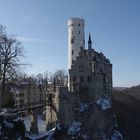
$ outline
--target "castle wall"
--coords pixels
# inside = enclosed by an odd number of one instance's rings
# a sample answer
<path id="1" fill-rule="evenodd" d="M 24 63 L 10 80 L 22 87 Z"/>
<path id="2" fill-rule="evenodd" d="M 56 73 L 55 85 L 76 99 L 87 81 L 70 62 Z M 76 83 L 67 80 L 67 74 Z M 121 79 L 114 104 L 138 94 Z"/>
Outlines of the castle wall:
<path id="1" fill-rule="evenodd" d="M 112 92 L 112 64 L 110 64 L 109 60 L 105 58 L 106 57 L 102 55 L 104 54 L 100 54 L 96 52 L 92 49 L 93 50 L 84 50 L 79 53 L 79 55 L 69 71 L 70 77 L 70 91 L 73 92 L 79 91 L 84 89 L 88 89 L 90 91 L 95 95 L 97 99 L 101 96 L 103 95 L 106 96 L 110 96 Z"/>

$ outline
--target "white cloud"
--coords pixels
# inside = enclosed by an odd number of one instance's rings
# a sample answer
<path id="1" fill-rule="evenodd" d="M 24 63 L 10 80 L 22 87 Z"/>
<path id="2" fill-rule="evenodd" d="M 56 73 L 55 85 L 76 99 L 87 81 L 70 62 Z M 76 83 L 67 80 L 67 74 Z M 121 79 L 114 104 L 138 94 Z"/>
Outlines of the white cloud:
<path id="1" fill-rule="evenodd" d="M 24 37 L 18 37 L 16 38 L 22 42 L 36 43 L 47 43 L 52 41 L 50 40 L 37 38 L 25 37 Z"/>
<path id="2" fill-rule="evenodd" d="M 48 19 L 46 19 L 44 20 L 38 24 L 38 25 L 34 27 L 34 30 L 39 30 L 40 29 L 48 23 Z"/>

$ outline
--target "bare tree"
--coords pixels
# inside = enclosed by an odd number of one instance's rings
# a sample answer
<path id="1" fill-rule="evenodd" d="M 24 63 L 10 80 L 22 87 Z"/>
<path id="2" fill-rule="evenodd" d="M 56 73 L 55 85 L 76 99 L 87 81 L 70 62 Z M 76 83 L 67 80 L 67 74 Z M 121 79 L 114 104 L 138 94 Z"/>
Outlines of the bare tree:
<path id="1" fill-rule="evenodd" d="M 3 106 L 3 100 L 2 98 L 4 97 L 6 90 L 6 82 L 12 78 L 17 75 L 18 71 L 22 64 L 21 65 L 20 58 L 23 57 L 23 51 L 21 42 L 16 39 L 15 36 L 8 36 L 4 31 L 2 27 L 3 26 L 0 26 L 1 30 L 0 31 L 0 79 L 2 91 L 1 96 L 1 102 Z"/>
<path id="2" fill-rule="evenodd" d="M 67 75 L 65 70 L 61 69 L 59 70 L 58 70 L 54 73 L 55 81 L 56 79 L 56 84 L 59 86 L 65 86 L 67 82 Z"/>

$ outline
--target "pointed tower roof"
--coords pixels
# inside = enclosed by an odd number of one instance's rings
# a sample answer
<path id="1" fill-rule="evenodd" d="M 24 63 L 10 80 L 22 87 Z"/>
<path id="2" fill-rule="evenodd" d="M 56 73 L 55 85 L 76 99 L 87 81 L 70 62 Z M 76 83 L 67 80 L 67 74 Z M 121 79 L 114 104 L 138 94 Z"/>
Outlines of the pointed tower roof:
<path id="1" fill-rule="evenodd" d="M 91 50 L 92 48 L 92 44 L 90 32 L 89 34 L 88 45 L 88 49 Z"/>
<path id="2" fill-rule="evenodd" d="M 90 32 L 89 35 L 88 44 L 91 44 L 92 43 L 91 38 Z"/>

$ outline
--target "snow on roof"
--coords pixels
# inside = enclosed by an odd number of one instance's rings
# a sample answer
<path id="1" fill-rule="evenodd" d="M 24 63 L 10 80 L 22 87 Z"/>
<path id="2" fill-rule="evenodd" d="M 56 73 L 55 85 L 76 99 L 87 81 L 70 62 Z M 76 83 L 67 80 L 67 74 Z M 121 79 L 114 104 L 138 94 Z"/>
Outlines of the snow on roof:
<path id="1" fill-rule="evenodd" d="M 102 98 L 98 99 L 96 103 L 99 105 L 102 110 L 109 110 L 107 109 L 111 108 L 111 106 L 110 99 L 105 98 L 101 97 Z"/>

